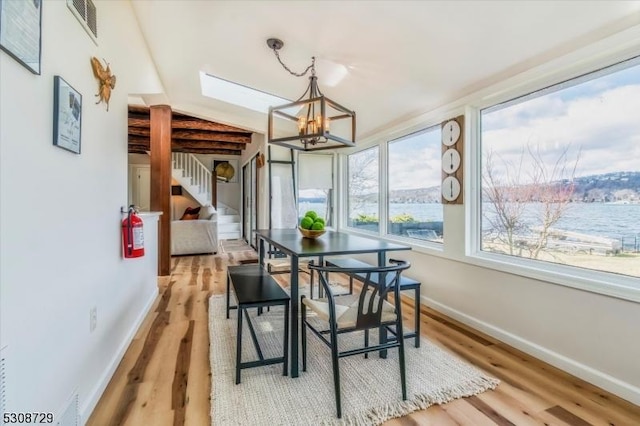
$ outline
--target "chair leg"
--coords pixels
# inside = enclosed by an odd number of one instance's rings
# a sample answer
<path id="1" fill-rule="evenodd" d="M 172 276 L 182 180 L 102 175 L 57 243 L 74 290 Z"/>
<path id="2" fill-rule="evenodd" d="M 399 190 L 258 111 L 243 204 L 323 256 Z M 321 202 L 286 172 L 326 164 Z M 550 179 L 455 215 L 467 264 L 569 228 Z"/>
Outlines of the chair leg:
<path id="1" fill-rule="evenodd" d="M 239 305 L 238 308 L 237 330 L 236 349 L 236 385 L 240 383 L 241 379 L 241 351 L 242 329 L 242 320 L 244 308 L 243 310 Z"/>
<path id="2" fill-rule="evenodd" d="M 369 329 L 365 329 L 364 334 L 364 344 L 365 348 L 368 348 L 369 344 Z M 368 352 L 365 352 L 364 357 L 366 359 L 368 359 Z"/>
<path id="3" fill-rule="evenodd" d="M 335 396 L 336 400 L 337 418 L 341 418 L 341 403 L 340 384 L 339 361 L 338 354 L 338 350 L 337 333 L 333 325 L 332 327 L 331 338 L 332 367 L 333 367 L 334 384 Z"/>
<path id="4" fill-rule="evenodd" d="M 401 317 L 396 323 L 397 337 L 399 344 L 398 351 L 399 349 L 399 358 L 400 374 L 401 380 L 402 396 L 403 400 L 407 400 L 406 383 L 406 372 L 404 344 L 404 339 L 402 323 Z"/>
<path id="5" fill-rule="evenodd" d="M 310 299 L 313 299 L 313 294 L 314 294 L 313 290 L 314 284 L 314 271 L 312 268 L 310 271 Z"/>
<path id="6" fill-rule="evenodd" d="M 414 315 L 415 319 L 415 332 L 416 334 L 414 344 L 415 347 L 418 348 L 420 347 L 420 328 L 421 320 L 420 316 L 421 316 L 420 302 L 421 298 L 420 293 L 420 285 L 415 290 L 414 308 L 415 310 Z"/>
<path id="7" fill-rule="evenodd" d="M 350 295 L 353 294 L 353 280 L 354 282 L 353 276 L 350 276 L 349 283 L 349 293 Z"/>
<path id="8" fill-rule="evenodd" d="M 302 356 L 302 371 L 305 372 L 307 371 L 307 345 L 306 322 L 306 306 L 303 302 L 305 296 L 302 296 L 300 304 L 301 310 L 301 334 Z"/>

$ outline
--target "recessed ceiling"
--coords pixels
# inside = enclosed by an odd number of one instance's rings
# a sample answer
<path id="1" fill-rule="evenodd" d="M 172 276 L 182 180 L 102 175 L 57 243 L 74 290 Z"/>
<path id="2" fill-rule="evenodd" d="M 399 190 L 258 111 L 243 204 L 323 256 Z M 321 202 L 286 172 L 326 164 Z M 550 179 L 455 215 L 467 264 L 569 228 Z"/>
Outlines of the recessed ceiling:
<path id="1" fill-rule="evenodd" d="M 295 71 L 303 71 L 315 55 L 319 86 L 324 94 L 357 113 L 358 139 L 367 136 L 386 126 L 434 109 L 475 91 L 606 36 L 640 23 L 640 2 L 633 1 L 199 1 L 164 0 L 160 1 L 133 1 L 132 5 L 169 99 L 174 110 L 197 113 L 211 120 L 265 133 L 267 121 L 265 114 L 202 96 L 200 84 L 200 71 L 285 98 L 298 99 L 308 85 L 307 78 L 295 78 L 282 68 L 266 44 L 267 37 L 277 37 L 286 42 L 280 57 Z"/>

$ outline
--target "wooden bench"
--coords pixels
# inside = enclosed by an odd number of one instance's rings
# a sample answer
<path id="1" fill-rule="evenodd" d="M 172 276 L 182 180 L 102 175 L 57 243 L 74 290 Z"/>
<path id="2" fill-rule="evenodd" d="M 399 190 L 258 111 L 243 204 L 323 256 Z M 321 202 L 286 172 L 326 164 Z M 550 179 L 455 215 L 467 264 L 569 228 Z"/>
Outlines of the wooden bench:
<path id="1" fill-rule="evenodd" d="M 240 383 L 242 369 L 274 364 L 283 363 L 283 376 L 287 375 L 288 363 L 289 317 L 289 307 L 290 297 L 260 265 L 241 265 L 237 266 L 229 266 L 227 276 L 227 288 L 226 311 L 227 319 L 231 309 L 238 309 L 237 323 L 236 358 L 236 384 Z M 253 324 L 247 310 L 251 308 L 262 308 L 278 305 L 284 306 L 284 329 L 283 356 L 265 359 L 259 344 Z M 246 318 L 252 341 L 260 360 L 247 362 L 242 362 L 241 357 L 242 329 L 242 321 L 243 313 Z M 232 285 L 237 303 L 234 307 L 230 305 L 230 291 Z"/>
<path id="2" fill-rule="evenodd" d="M 416 348 L 420 348 L 420 291 L 421 283 L 411 278 L 405 276 L 401 276 L 399 285 L 400 291 L 409 290 L 414 290 L 414 331 L 403 334 L 405 338 L 414 338 L 414 344 Z M 333 258 L 324 260 L 328 266 L 334 266 L 342 268 L 365 268 L 375 266 L 365 262 L 351 258 Z M 352 291 L 354 279 L 361 281 L 365 281 L 365 274 L 361 273 L 349 274 L 350 283 L 350 291 Z M 373 284 L 379 284 L 379 278 L 377 273 L 372 273 L 370 279 Z M 387 275 L 388 279 L 393 278 L 389 275 Z"/>

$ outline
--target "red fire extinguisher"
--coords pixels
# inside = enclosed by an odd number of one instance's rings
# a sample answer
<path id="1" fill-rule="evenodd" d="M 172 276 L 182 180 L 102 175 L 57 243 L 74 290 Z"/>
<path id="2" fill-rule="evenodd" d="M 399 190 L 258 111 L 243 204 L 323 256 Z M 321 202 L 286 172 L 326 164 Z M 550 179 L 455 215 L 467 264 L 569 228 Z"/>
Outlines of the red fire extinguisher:
<path id="1" fill-rule="evenodd" d="M 135 258 L 144 256 L 144 247 L 143 222 L 141 218 L 136 215 L 136 211 L 133 205 L 129 206 L 127 217 L 122 222 L 122 237 L 124 258 Z"/>

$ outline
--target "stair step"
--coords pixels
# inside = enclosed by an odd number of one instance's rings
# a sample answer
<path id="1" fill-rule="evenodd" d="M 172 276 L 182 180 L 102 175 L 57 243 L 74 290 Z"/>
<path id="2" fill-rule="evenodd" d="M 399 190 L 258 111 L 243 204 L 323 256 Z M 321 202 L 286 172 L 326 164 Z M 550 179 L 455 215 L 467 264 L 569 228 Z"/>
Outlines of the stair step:
<path id="1" fill-rule="evenodd" d="M 218 233 L 232 232 L 239 231 L 240 229 L 240 223 L 218 223 L 217 228 L 218 226 Z"/>
<path id="2" fill-rule="evenodd" d="M 218 239 L 221 240 L 236 239 L 240 239 L 240 231 L 235 231 L 237 232 L 231 232 L 219 233 L 218 235 Z"/>
<path id="3" fill-rule="evenodd" d="M 224 223 L 236 223 L 240 222 L 240 216 L 238 215 L 218 214 L 218 220 L 217 220 L 219 224 Z"/>

